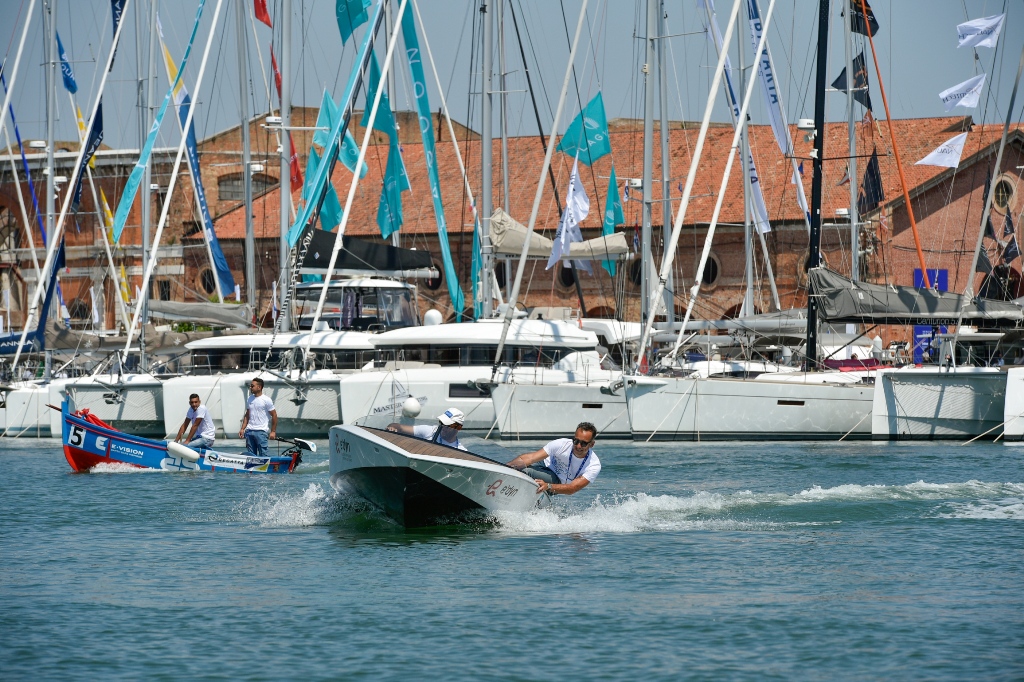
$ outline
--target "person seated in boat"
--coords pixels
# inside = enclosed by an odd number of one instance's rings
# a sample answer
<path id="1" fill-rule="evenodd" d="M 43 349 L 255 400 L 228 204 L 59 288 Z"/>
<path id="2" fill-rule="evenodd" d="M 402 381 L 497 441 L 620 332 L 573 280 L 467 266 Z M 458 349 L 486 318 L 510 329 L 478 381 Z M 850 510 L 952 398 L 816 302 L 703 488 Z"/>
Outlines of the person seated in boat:
<path id="1" fill-rule="evenodd" d="M 403 425 L 396 423 L 389 424 L 386 430 L 412 436 L 450 447 L 462 450 L 467 450 L 459 441 L 458 435 L 463 426 L 465 416 L 463 412 L 456 408 L 447 408 L 445 412 L 438 416 L 438 423 L 436 427 L 428 425 Z"/>
<path id="2" fill-rule="evenodd" d="M 193 449 L 202 448 L 213 448 L 216 430 L 207 408 L 201 404 L 201 400 L 198 394 L 192 393 L 189 398 L 189 408 L 185 418 L 173 442 L 181 442 L 187 428 L 191 425 L 188 435 L 184 439 L 184 444 Z"/>
<path id="3" fill-rule="evenodd" d="M 538 488 L 537 493 L 548 492 L 552 494 L 572 495 L 581 490 L 595 480 L 601 471 L 601 462 L 592 449 L 598 432 L 595 426 L 588 422 L 581 422 L 577 427 L 573 437 L 553 440 L 537 451 L 520 455 L 507 464 L 512 467 L 519 469 L 536 480 Z"/>
<path id="4" fill-rule="evenodd" d="M 264 381 L 259 378 L 253 378 L 249 384 L 251 394 L 247 401 L 247 407 L 239 433 L 239 438 L 245 438 L 247 450 L 257 456 L 268 456 L 268 439 L 276 439 L 276 431 L 278 416 L 272 400 L 267 396 L 263 396 Z"/>

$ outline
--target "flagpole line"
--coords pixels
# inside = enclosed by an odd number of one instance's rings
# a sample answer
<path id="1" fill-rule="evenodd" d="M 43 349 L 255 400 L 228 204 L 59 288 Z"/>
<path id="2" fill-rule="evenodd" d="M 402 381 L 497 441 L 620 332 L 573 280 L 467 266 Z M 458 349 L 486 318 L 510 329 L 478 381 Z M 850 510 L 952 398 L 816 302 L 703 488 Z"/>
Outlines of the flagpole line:
<path id="1" fill-rule="evenodd" d="M 14 160 L 13 150 L 11 144 L 9 131 L 5 121 L 3 128 L 14 181 L 18 185 L 17 192 L 18 201 L 30 250 L 32 260 L 37 280 L 41 278 L 40 269 L 32 232 L 32 226 L 29 220 L 26 208 L 18 179 L 17 167 Z"/>
<path id="2" fill-rule="evenodd" d="M 119 290 L 119 284 L 114 262 L 107 238 L 105 217 L 99 201 L 93 176 L 88 163 L 85 168 L 94 204 L 94 209 L 101 228 L 100 230 L 111 275 L 115 288 Z M 129 321 L 126 309 L 123 300 L 118 296 L 120 310 L 123 323 L 127 329 Z M 72 110 L 78 120 L 80 120 L 79 113 L 74 94 L 69 91 L 68 95 Z M 88 132 L 80 129 L 81 143 L 87 143 Z"/>
<path id="3" fill-rule="evenodd" d="M 674 254 L 678 244 L 700 162 L 720 84 L 722 80 L 728 51 L 736 26 L 741 0 L 734 0 L 715 71 L 696 144 L 691 158 L 691 162 L 679 208 L 677 212 L 669 244 L 664 249 L 663 262 L 656 287 L 657 295 L 650 297 L 652 306 L 660 298 L 673 264 Z M 651 314 L 645 322 L 640 344 L 632 372 L 636 373 L 651 335 L 655 316 Z M 695 286 L 699 286 L 701 280 L 697 277 Z M 693 304 L 689 303 L 688 311 L 692 309 Z"/>
<path id="4" fill-rule="evenodd" d="M 65 196 L 62 208 L 50 239 L 47 255 L 42 271 L 47 274 L 51 271 L 56 255 L 69 208 L 74 192 L 68 191 Z M 28 330 L 38 311 L 45 288 L 40 280 L 28 302 L 25 323 L 11 366 L 16 367 L 28 334 Z M 124 24 L 119 20 L 117 29 L 114 34 L 111 47 L 100 82 L 96 100 L 93 106 L 87 129 L 91 130 L 102 99 L 102 95 L 108 78 Z M 81 172 L 82 160 L 88 147 L 87 143 L 83 143 L 78 152 L 68 187 L 73 189 Z M 0 127 L 4 123 L 14 85 L 15 71 L 5 97 L 3 108 L 0 112 Z M 122 17 L 130 5 L 132 0 L 126 0 L 122 12 Z M 21 55 L 25 34 L 23 36 L 15 66 Z M 31 0 L 33 8 L 36 0 Z M 26 22 L 26 34 L 28 26 Z"/>
<path id="5" fill-rule="evenodd" d="M 534 232 L 544 190 L 544 176 L 551 170 L 551 161 L 555 147 L 554 140 L 564 108 L 568 87 L 573 71 L 573 65 L 580 36 L 586 15 L 588 0 L 583 0 L 574 38 L 571 46 L 558 104 L 552 122 L 552 139 L 546 150 L 543 164 L 538 183 L 527 231 L 520 256 L 513 288 L 510 294 L 504 318 L 502 332 L 498 343 L 492 368 L 491 383 L 495 381 L 507 336 L 515 313 L 532 236 Z"/>
<path id="6" fill-rule="evenodd" d="M 342 215 L 341 221 L 336 230 L 335 240 L 312 322 L 311 331 L 306 340 L 305 347 L 305 356 L 310 354 L 315 329 L 323 311 L 332 273 L 343 245 L 343 238 L 350 216 L 360 178 L 360 170 L 365 162 L 366 154 L 373 132 L 373 128 L 387 84 L 388 75 L 401 26 L 401 21 L 409 0 L 401 0 L 389 40 L 383 65 L 379 68 L 380 74 L 369 117 L 366 122 L 364 136 L 356 163 Z M 375 22 L 375 26 L 368 28 L 368 32 L 372 32 L 379 27 L 379 22 Z M 377 13 L 382 12 L 385 0 L 378 7 Z M 321 162 L 322 167 L 328 162 L 326 156 Z M 356 68 L 360 68 L 361 64 L 357 63 Z"/>
<path id="7" fill-rule="evenodd" d="M 912 206 L 894 129 L 876 50 L 874 46 L 872 31 L 865 0 L 860 0 L 861 11 L 864 17 L 865 28 L 871 49 L 872 55 L 884 108 L 886 113 L 887 125 L 899 176 L 903 195 L 922 272 L 922 281 L 926 289 L 932 288 L 924 255 L 921 244 L 920 236 Z M 849 74 L 850 81 L 847 87 L 852 87 L 853 74 Z"/>
<path id="8" fill-rule="evenodd" d="M 146 268 L 140 290 L 145 294 L 148 290 L 158 256 L 159 248 L 163 230 L 165 228 L 182 159 L 187 142 L 187 136 L 183 134 L 177 151 L 156 231 L 153 238 L 151 252 Z M 213 44 L 220 13 L 224 0 L 218 0 L 216 5 L 196 83 L 196 93 L 198 97 L 204 77 L 209 55 Z M 128 331 L 124 352 L 127 356 L 134 337 L 134 333 L 139 324 L 145 300 L 144 294 L 136 306 L 131 325 Z M 190 106 L 183 128 L 187 131 L 192 124 L 196 107 Z M 180 82 L 180 72 L 178 80 Z"/>
<path id="9" fill-rule="evenodd" d="M 744 127 L 740 124 L 735 130 L 713 214 L 707 232 L 703 248 L 683 321 L 669 357 L 675 357 L 679 351 L 686 326 L 691 317 L 693 308 L 697 299 L 708 257 L 729 182 L 732 167 L 738 150 Z M 770 0 L 762 31 L 752 63 L 759 62 L 764 52 L 769 28 L 773 14 L 776 0 Z M 749 78 L 738 118 L 741 123 L 745 121 L 757 79 Z M 664 287 L 664 273 L 659 283 L 659 287 Z M 681 226 L 681 222 L 677 220 L 677 226 Z M 645 347 L 641 346 L 641 354 Z M 652 319 L 648 324 L 652 324 Z"/>

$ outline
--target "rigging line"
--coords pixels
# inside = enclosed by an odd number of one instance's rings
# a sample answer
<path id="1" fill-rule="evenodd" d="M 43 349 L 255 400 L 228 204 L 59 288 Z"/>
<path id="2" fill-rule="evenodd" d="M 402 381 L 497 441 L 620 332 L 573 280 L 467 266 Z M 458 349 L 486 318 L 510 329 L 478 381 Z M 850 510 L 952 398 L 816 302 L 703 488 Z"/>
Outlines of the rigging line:
<path id="1" fill-rule="evenodd" d="M 472 159 L 471 154 L 472 148 L 470 143 L 471 136 L 470 125 L 473 119 L 473 111 L 474 99 L 472 95 L 474 88 L 475 65 L 477 50 L 477 26 L 480 19 L 479 12 L 474 12 L 475 6 L 475 0 L 470 0 L 468 7 L 468 16 L 472 16 L 474 20 L 471 24 L 470 53 L 467 89 L 467 100 L 464 142 L 466 159 L 465 163 L 467 168 L 471 166 Z M 465 237 L 465 211 L 467 200 L 467 187 L 464 181 L 461 188 L 462 194 L 460 226 L 456 260 L 462 268 L 462 279 L 466 278 L 464 257 Z M 471 253 L 468 267 L 470 271 L 469 278 L 472 279 L 472 259 L 473 253 Z M 474 220 L 473 232 L 475 235 L 477 227 Z M 475 302 L 477 292 L 473 292 Z M 452 79 L 454 76 L 454 66 L 453 64 Z M 450 81 L 448 90 L 450 93 L 451 85 Z"/>

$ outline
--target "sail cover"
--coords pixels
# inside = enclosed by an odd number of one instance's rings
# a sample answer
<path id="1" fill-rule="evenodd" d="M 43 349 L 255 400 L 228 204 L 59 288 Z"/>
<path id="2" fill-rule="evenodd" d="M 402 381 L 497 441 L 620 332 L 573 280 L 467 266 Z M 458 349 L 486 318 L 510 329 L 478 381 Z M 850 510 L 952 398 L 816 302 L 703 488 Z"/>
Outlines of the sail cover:
<path id="1" fill-rule="evenodd" d="M 431 254 L 427 251 L 395 247 L 385 243 L 369 241 L 343 235 L 342 246 L 333 275 L 373 275 L 397 277 L 437 277 L 437 271 L 433 264 Z M 321 230 L 312 230 L 312 237 L 300 270 L 302 274 L 322 275 L 326 273 L 335 239 L 335 234 Z"/>
<path id="2" fill-rule="evenodd" d="M 190 322 L 203 325 L 237 327 L 241 328 L 248 327 L 252 318 L 252 309 L 248 304 L 240 305 L 226 303 L 165 301 L 150 299 L 147 304 L 149 317 L 163 320 Z"/>
<path id="3" fill-rule="evenodd" d="M 978 298 L 970 300 L 959 294 L 904 286 L 888 286 L 854 281 L 826 268 L 816 268 L 809 271 L 811 291 L 818 299 L 822 319 L 829 322 L 885 324 L 906 324 L 916 322 L 932 324 L 955 324 L 958 319 L 974 321 L 981 320 L 996 321 L 1005 325 L 1019 323 L 1024 317 L 1021 306 L 1017 303 Z"/>
<path id="4" fill-rule="evenodd" d="M 490 223 L 490 236 L 495 255 L 503 257 L 519 257 L 528 232 L 527 228 L 516 221 L 499 207 L 492 215 Z M 577 260 L 621 260 L 628 257 L 629 249 L 624 233 L 614 233 L 581 242 L 573 242 L 568 253 L 563 255 L 566 259 Z M 529 259 L 547 259 L 552 251 L 553 241 L 536 233 L 530 234 Z"/>

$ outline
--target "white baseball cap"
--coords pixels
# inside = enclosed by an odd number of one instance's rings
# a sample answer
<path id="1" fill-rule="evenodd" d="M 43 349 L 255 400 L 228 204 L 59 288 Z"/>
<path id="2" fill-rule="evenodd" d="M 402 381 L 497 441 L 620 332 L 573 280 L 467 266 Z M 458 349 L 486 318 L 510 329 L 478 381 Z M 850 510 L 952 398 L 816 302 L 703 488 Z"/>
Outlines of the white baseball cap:
<path id="1" fill-rule="evenodd" d="M 437 417 L 440 423 L 446 426 L 457 424 L 463 425 L 465 416 L 462 411 L 456 408 L 449 408 L 442 414 Z"/>

